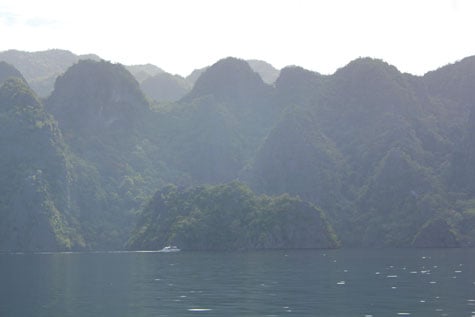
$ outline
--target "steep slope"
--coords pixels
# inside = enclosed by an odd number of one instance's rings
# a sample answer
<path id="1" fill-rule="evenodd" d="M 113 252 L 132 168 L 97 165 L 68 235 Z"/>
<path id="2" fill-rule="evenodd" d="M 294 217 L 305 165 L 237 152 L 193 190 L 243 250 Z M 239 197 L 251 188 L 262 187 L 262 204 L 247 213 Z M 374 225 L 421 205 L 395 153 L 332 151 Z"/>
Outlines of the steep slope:
<path id="1" fill-rule="evenodd" d="M 167 187 L 157 192 L 140 216 L 140 221 L 129 243 L 129 249 L 146 249 L 155 250 L 169 244 L 176 244 L 187 250 L 220 250 L 306 248 L 333 248 L 338 246 L 337 239 L 325 217 L 324 212 L 305 202 L 287 195 L 275 197 L 257 196 L 244 185 L 237 183 L 215 186 L 200 186 L 179 191 L 176 187 Z"/>
<path id="2" fill-rule="evenodd" d="M 441 135 L 436 119 L 428 116 L 426 103 L 429 98 L 414 85 L 415 79 L 399 72 L 395 68 L 380 61 L 368 59 L 361 59 L 353 62 L 336 73 L 331 88 L 336 90 L 323 102 L 339 109 L 339 115 L 334 117 L 336 127 L 341 128 L 330 133 L 351 164 L 354 175 L 354 187 L 358 196 L 356 207 L 358 211 L 355 226 L 363 231 L 358 235 L 362 241 L 351 240 L 361 245 L 409 246 L 422 225 L 447 207 L 447 195 L 441 179 L 434 176 L 434 171 L 442 171 L 447 157 L 439 156 L 435 149 L 447 148 L 446 139 Z"/>
<path id="3" fill-rule="evenodd" d="M 373 174 L 364 188 L 358 204 L 360 216 L 356 224 L 362 231 L 360 244 L 371 246 L 410 246 L 421 228 L 429 221 L 448 208 L 448 198 L 440 179 L 434 176 L 433 170 L 428 166 L 423 165 L 415 159 L 413 154 L 400 147 L 396 147 L 391 149 L 377 165 Z"/>
<path id="4" fill-rule="evenodd" d="M 439 111 L 444 124 L 449 132 L 448 136 L 451 140 L 456 145 L 451 158 L 451 170 L 449 180 L 449 184 L 454 191 L 461 191 L 475 196 L 475 174 L 472 167 L 475 160 L 475 144 L 474 140 L 475 134 L 475 57 L 472 56 L 450 65 L 445 66 L 435 71 L 427 73 L 423 79 L 431 93 L 439 103 L 445 105 Z"/>
<path id="5" fill-rule="evenodd" d="M 134 211 L 158 188 L 169 182 L 183 186 L 209 184 L 188 190 L 159 191 L 166 200 L 154 199 L 143 213 L 132 244 L 136 248 L 156 248 L 165 243 L 179 242 L 191 249 L 221 249 L 295 247 L 287 237 L 293 237 L 301 244 L 314 238 L 311 227 L 291 217 L 300 213 L 308 215 L 314 207 L 295 198 L 257 198 L 238 186 L 217 185 L 238 179 L 248 183 L 256 192 L 277 195 L 292 194 L 323 208 L 346 246 L 402 246 L 445 247 L 475 245 L 475 174 L 472 167 L 475 160 L 475 59 L 471 57 L 419 77 L 401 73 L 394 67 L 380 60 L 360 58 L 326 77 L 296 66 L 284 68 L 273 85 L 266 84 L 247 61 L 226 58 L 203 70 L 192 89 L 177 102 L 159 102 L 151 109 L 141 90 L 150 81 L 149 95 L 159 92 L 169 100 L 179 98 L 183 91 L 171 96 L 178 84 L 159 91 L 177 78 L 165 73 L 144 80 L 141 86 L 125 67 L 106 62 L 80 61 L 58 78 L 54 91 L 44 104 L 58 122 L 51 118 L 21 79 L 21 74 L 5 63 L 0 63 L 0 82 L 7 83 L 2 87 L 1 146 L 7 151 L 0 159 L 3 178 L 0 209 L 5 220 L 0 220 L 0 247 L 7 249 L 66 249 L 70 248 L 119 249 L 127 239 L 132 228 Z M 259 208 L 246 210 L 245 206 L 220 203 L 228 190 Z M 171 229 L 156 219 L 165 215 L 156 208 L 161 203 L 172 212 Z M 224 245 L 207 245 L 206 232 L 219 236 Z M 234 233 L 253 231 L 246 239 Z M 279 213 L 288 207 L 298 213 Z M 200 209 L 179 214 L 191 206 Z M 221 208 L 205 204 L 206 200 L 211 201 Z M 263 231 L 262 241 L 254 233 Z M 298 238 L 299 229 L 306 234 Z M 224 239 L 228 231 L 232 240 Z M 227 214 L 228 209 L 237 216 Z"/>
<path id="6" fill-rule="evenodd" d="M 211 96 L 195 99 L 191 102 L 175 105 L 173 107 L 161 109 L 157 114 L 156 131 L 158 146 L 161 150 L 160 156 L 170 168 L 183 172 L 186 176 L 185 184 L 209 183 L 213 184 L 230 181 L 235 179 L 244 165 L 245 146 L 240 132 L 239 123 L 234 115 L 223 105 L 219 103 Z"/>
<path id="7" fill-rule="evenodd" d="M 145 113 L 149 110 L 148 105 L 135 79 L 123 66 L 103 61 L 97 62 L 88 60 L 78 62 L 56 81 L 54 92 L 47 101 L 47 108 L 58 120 L 61 128 L 66 135 L 70 134 L 76 136 L 95 135 L 99 137 L 106 137 L 118 134 L 125 137 L 134 134 L 134 129 L 140 126 Z"/>
<path id="8" fill-rule="evenodd" d="M 26 81 L 21 73 L 13 66 L 5 62 L 0 62 L 0 86 L 2 86 L 5 81 L 10 78 L 16 78 L 20 79 L 26 83 Z"/>
<path id="9" fill-rule="evenodd" d="M 272 66 L 272 65 L 264 61 L 258 60 L 248 60 L 246 61 L 253 71 L 257 73 L 266 84 L 273 84 L 279 76 L 280 71 Z M 185 78 L 189 85 L 193 86 L 198 79 L 209 67 L 203 67 L 205 68 L 196 69 Z"/>
<path id="10" fill-rule="evenodd" d="M 450 128 L 450 136 L 455 144 L 455 150 L 451 152 L 450 165 L 447 182 L 453 198 L 449 210 L 431 223 L 427 223 L 415 243 L 419 245 L 428 245 L 435 239 L 433 232 L 439 232 L 439 235 L 444 237 L 443 243 L 454 245 L 466 245 L 471 246 L 475 245 L 475 223 L 474 212 L 475 184 L 475 173 L 473 168 L 475 161 L 475 97 L 474 89 L 475 85 L 475 57 L 468 57 L 452 65 L 448 65 L 428 74 L 424 78 L 439 100 L 445 101 L 443 110 L 451 115 L 452 121 L 445 120 L 444 124 Z"/>
<path id="11" fill-rule="evenodd" d="M 158 176 L 160 170 L 151 154 L 157 151 L 150 139 L 150 124 L 151 110 L 135 79 L 123 66 L 102 61 L 98 62 L 88 60 L 79 62 L 57 79 L 54 92 L 47 101 L 47 108 L 56 118 L 68 144 L 77 158 L 75 166 L 79 184 L 75 195 L 80 197 L 81 221 L 88 229 L 85 238 L 92 243 L 94 248 L 120 248 L 130 229 L 130 211 L 139 206 L 144 196 L 149 195 L 161 180 Z"/>
<path id="12" fill-rule="evenodd" d="M 167 163 L 190 175 L 193 183 L 209 182 L 216 183 L 229 181 L 238 177 L 240 171 L 253 157 L 263 139 L 267 134 L 279 113 L 270 102 L 273 91 L 271 87 L 263 83 L 259 75 L 252 71 L 248 64 L 244 61 L 233 58 L 228 58 L 218 62 L 207 69 L 198 80 L 191 91 L 176 105 L 160 111 L 158 116 L 159 124 L 157 125 L 160 147 L 167 156 Z"/>
<path id="13" fill-rule="evenodd" d="M 447 155 L 438 153 L 448 149 L 446 138 L 440 134 L 440 129 L 434 116 L 437 112 L 426 112 L 430 105 L 430 98 L 422 83 L 416 78 L 400 73 L 396 68 L 378 60 L 364 58 L 353 61 L 330 76 L 322 76 L 297 67 L 284 68 L 276 82 L 276 101 L 286 105 L 297 105 L 307 110 L 307 114 L 285 120 L 270 134 L 256 159 L 254 175 L 267 175 L 267 191 L 280 187 L 279 192 L 286 190 L 325 207 L 335 224 L 344 244 L 369 245 L 373 244 L 390 245 L 410 245 L 421 226 L 438 212 L 447 207 L 447 197 L 440 178 L 434 177 L 434 170 L 440 172 L 447 159 Z M 290 184 L 298 184 L 290 189 Z"/>
<path id="14" fill-rule="evenodd" d="M 368 58 L 357 59 L 328 77 L 295 66 L 283 69 L 273 88 L 265 85 L 243 60 L 227 58 L 210 67 L 200 76 L 191 92 L 182 101 L 180 106 L 170 107 L 160 126 L 171 125 L 182 127 L 165 139 L 172 140 L 161 149 L 180 149 L 167 159 L 177 170 L 186 171 L 195 182 L 217 183 L 239 177 L 260 192 L 271 194 L 291 193 L 324 207 L 345 243 L 359 245 L 375 245 L 409 246 L 425 224 L 448 208 L 448 196 L 440 175 L 446 171 L 448 155 L 453 146 L 438 117 L 438 105 L 433 106 L 430 91 L 422 79 L 401 73 L 394 67 L 382 61 Z M 177 117 L 188 118 L 177 124 L 170 123 Z M 166 128 L 160 135 L 167 136 Z"/>
<path id="15" fill-rule="evenodd" d="M 159 74 L 164 73 L 164 70 L 152 64 L 146 64 L 142 65 L 131 65 L 125 66 L 128 71 L 134 76 L 139 83 L 141 83 L 145 80 L 151 77 L 155 76 Z"/>
<path id="16" fill-rule="evenodd" d="M 189 75 L 185 77 L 185 80 L 189 83 L 191 87 L 194 86 L 194 85 L 200 76 L 205 72 L 208 67 L 206 67 L 204 68 L 196 69 L 192 71 Z"/>
<path id="17" fill-rule="evenodd" d="M 262 100 L 266 95 L 269 88 L 262 80 L 259 75 L 252 70 L 246 61 L 230 57 L 219 61 L 207 69 L 197 80 L 192 90 L 183 100 L 190 100 L 197 97 L 213 94 L 218 101 L 231 103 L 242 108 L 254 105 Z"/>
<path id="18" fill-rule="evenodd" d="M 278 105 L 282 108 L 297 106 L 309 109 L 315 108 L 318 103 L 318 97 L 321 95 L 323 86 L 328 80 L 329 76 L 323 76 L 317 73 L 295 66 L 291 66 L 282 69 L 279 76 L 275 82 L 276 91 L 273 103 Z"/>
<path id="19" fill-rule="evenodd" d="M 369 59 L 360 59 L 352 62 L 335 73 L 326 85 L 315 109 L 323 130 L 326 134 L 332 138 L 344 154 L 348 157 L 357 176 L 363 179 L 373 173 L 373 169 L 392 147 L 401 147 L 424 165 L 434 164 L 434 159 L 428 149 L 435 146 L 425 140 L 439 143 L 443 140 L 431 126 L 433 122 L 427 121 L 424 114 L 423 103 L 413 88 L 411 78 L 399 72 L 396 68 L 381 61 Z"/>
<path id="20" fill-rule="evenodd" d="M 473 84 L 475 80 L 475 56 L 469 56 L 455 63 L 444 66 L 434 71 L 429 72 L 424 75 L 423 79 L 432 95 L 447 100 L 455 101 L 462 109 L 469 107 L 473 104 L 473 98 L 475 94 L 473 88 Z M 457 106 L 449 103 L 448 106 Z"/>
<path id="21" fill-rule="evenodd" d="M 73 182 L 69 158 L 59 130 L 54 120 L 46 112 L 36 97 L 21 79 L 11 79 L 6 81 L 0 89 L 0 147 L 2 151 L 0 158 L 0 173 L 2 177 L 0 183 L 0 250 L 15 251 L 27 251 L 66 250 L 84 247 L 84 240 L 76 230 L 77 224 L 73 214 L 74 204 L 71 198 Z"/>
<path id="22" fill-rule="evenodd" d="M 254 71 L 259 74 L 263 81 L 268 84 L 273 84 L 278 77 L 279 77 L 279 70 L 275 68 L 270 64 L 264 61 L 258 60 L 247 60 L 247 62 L 253 70 Z"/>
<path id="23" fill-rule="evenodd" d="M 163 72 L 147 78 L 142 81 L 140 85 L 142 90 L 147 97 L 156 102 L 165 102 L 176 101 L 180 99 L 186 95 L 191 89 L 190 85 L 185 79 L 180 76 L 176 75 L 172 75 L 168 73 Z"/>
<path id="24" fill-rule="evenodd" d="M 317 122 L 310 112 L 296 108 L 287 111 L 281 120 L 271 132 L 258 152 L 251 172 L 252 178 L 251 182 L 259 192 L 278 194 L 288 193 L 292 195 L 299 195 L 302 199 L 313 202 L 324 208 L 334 208 L 337 203 L 343 200 L 342 194 L 344 185 L 344 178 L 348 176 L 349 170 L 343 157 L 332 141 L 325 136 L 319 129 Z"/>
<path id="25" fill-rule="evenodd" d="M 449 184 L 453 190 L 463 192 L 468 194 L 471 196 L 475 196 L 475 172 L 473 168 L 475 161 L 475 102 L 474 102 L 463 133 L 457 143 L 456 150 L 452 156 L 451 165 L 451 172 L 449 178 Z"/>
<path id="26" fill-rule="evenodd" d="M 84 55 L 75 55 L 69 51 L 57 49 L 51 50 L 32 52 L 28 52 L 15 50 L 11 50 L 0 52 L 0 59 L 16 67 L 25 77 L 33 90 L 41 97 L 46 97 L 52 92 L 57 75 L 58 76 L 66 71 L 66 69 L 78 61 L 84 59 L 100 60 L 98 56 L 92 54 Z"/>
<path id="27" fill-rule="evenodd" d="M 438 154 L 436 149 L 448 149 L 446 140 L 432 113 L 427 112 L 427 100 L 431 99 L 415 84 L 417 80 L 408 75 L 402 74 L 395 68 L 381 61 L 369 59 L 360 59 L 339 70 L 333 77 L 325 96 L 321 100 L 326 113 L 330 107 L 338 111 L 322 120 L 323 128 L 332 138 L 347 158 L 353 172 L 353 186 L 357 195 L 356 206 L 358 212 L 355 227 L 364 230 L 358 235 L 362 240 L 355 243 L 364 245 L 409 246 L 421 226 L 448 206 L 447 196 L 440 174 L 446 164 L 447 156 Z M 436 171 L 439 177 L 435 177 Z"/>
<path id="28" fill-rule="evenodd" d="M 233 58 L 227 58 L 219 61 L 210 67 L 199 77 L 192 90 L 183 100 L 184 102 L 207 96 L 212 96 L 216 103 L 221 104 L 240 121 L 241 131 L 243 137 L 255 146 L 259 144 L 264 136 L 266 135 L 279 116 L 281 110 L 276 108 L 270 101 L 274 93 L 272 87 L 264 83 L 258 74 L 254 72 L 246 61 Z"/>

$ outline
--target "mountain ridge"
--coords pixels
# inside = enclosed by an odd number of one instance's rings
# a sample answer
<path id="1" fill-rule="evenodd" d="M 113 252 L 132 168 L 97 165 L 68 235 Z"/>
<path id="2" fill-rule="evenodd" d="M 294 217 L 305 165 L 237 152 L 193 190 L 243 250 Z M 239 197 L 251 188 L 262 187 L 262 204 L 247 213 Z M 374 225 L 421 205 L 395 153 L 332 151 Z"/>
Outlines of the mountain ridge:
<path id="1" fill-rule="evenodd" d="M 422 76 L 412 76 L 381 60 L 370 58 L 359 58 L 342 67 L 332 75 L 322 75 L 296 66 L 283 68 L 273 84 L 266 84 L 245 60 L 226 57 L 205 69 L 189 92 L 176 101 L 151 101 L 146 98 L 138 81 L 123 65 L 87 60 L 76 63 L 57 79 L 55 89 L 49 98 L 42 100 L 33 94 L 21 79 L 7 81 L 2 87 L 4 132 L 0 141 L 11 156 L 5 156 L 3 167 L 18 190 L 12 193 L 7 180 L 0 187 L 5 194 L 0 200 L 0 212 L 9 215 L 12 200 L 20 218 L 5 217 L 2 247 L 77 249 L 121 249 L 130 237 L 155 241 L 154 229 L 142 237 L 140 223 L 159 227 L 144 208 L 153 195 L 171 183 L 179 187 L 173 206 L 191 203 L 182 193 L 190 193 L 209 185 L 218 191 L 235 181 L 242 182 L 258 195 L 288 195 L 320 207 L 344 246 L 365 247 L 447 247 L 475 245 L 474 215 L 475 183 L 471 167 L 475 159 L 473 139 L 475 120 L 472 100 L 475 74 L 471 57 Z M 18 203 L 24 195 L 49 208 L 43 212 L 48 215 L 34 235 L 45 236 L 42 244 L 34 246 L 14 233 L 13 225 L 31 234 L 27 220 L 32 215 L 26 206 Z M 206 204 L 210 213 L 197 213 L 205 218 L 186 218 L 206 227 L 220 214 Z M 267 246 L 271 248 L 282 242 L 282 236 L 271 229 Z M 7 158 L 18 154 L 29 173 L 24 175 L 20 166 Z M 290 224 L 281 229 L 296 238 L 295 229 Z M 236 194 L 226 206 L 232 207 L 243 197 Z M 60 167 L 56 172 L 46 162 L 47 157 Z M 220 204 L 219 196 L 211 195 L 209 203 Z M 46 149 L 37 151 L 30 138 Z M 15 138 L 32 132 L 29 138 Z M 271 219 L 279 214 L 266 213 Z M 36 112 L 44 113 L 34 120 Z M 4 72 L 20 76 L 11 70 Z"/>

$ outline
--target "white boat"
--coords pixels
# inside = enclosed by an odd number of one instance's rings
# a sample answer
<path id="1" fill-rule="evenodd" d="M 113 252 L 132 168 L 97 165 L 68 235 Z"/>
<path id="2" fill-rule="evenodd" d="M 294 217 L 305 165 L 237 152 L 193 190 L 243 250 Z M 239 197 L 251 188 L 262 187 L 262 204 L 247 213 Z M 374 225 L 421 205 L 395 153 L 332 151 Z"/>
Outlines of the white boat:
<path id="1" fill-rule="evenodd" d="M 164 253 L 173 252 L 178 252 L 181 250 L 176 246 L 167 246 L 165 247 L 158 252 L 166 252 Z"/>

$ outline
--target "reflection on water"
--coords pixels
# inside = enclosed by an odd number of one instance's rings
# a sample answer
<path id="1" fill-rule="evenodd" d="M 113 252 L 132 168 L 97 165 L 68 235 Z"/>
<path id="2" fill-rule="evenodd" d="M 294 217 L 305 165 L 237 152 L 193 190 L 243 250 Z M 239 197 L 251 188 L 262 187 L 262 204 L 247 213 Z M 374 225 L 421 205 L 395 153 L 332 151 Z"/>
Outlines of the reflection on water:
<path id="1" fill-rule="evenodd" d="M 0 254 L 0 316 L 104 316 L 326 316 L 360 316 L 364 317 L 391 316 L 475 316 L 475 249 L 457 249 L 432 250 L 399 249 L 395 250 L 325 250 L 224 253 L 191 252 L 169 253 L 61 253 L 39 254 Z"/>

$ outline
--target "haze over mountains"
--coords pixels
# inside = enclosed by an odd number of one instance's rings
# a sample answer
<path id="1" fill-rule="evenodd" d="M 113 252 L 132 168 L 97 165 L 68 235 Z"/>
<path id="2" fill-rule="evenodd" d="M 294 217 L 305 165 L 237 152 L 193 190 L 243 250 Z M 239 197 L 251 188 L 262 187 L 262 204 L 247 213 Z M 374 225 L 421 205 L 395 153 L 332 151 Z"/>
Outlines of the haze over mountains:
<path id="1" fill-rule="evenodd" d="M 471 246 L 475 243 L 475 111 L 475 57 L 469 57 L 418 77 L 399 72 L 395 67 L 377 59 L 360 58 L 326 76 L 294 66 L 276 70 L 264 62 L 225 58 L 185 78 L 167 73 L 154 65 L 124 66 L 103 61 L 96 56 L 78 56 L 66 51 L 55 50 L 37 53 L 10 51 L 0 53 L 0 73 L 1 168 L 0 197 L 0 250 L 137 249 L 157 249 L 168 243 L 179 242 L 184 249 L 233 249 L 356 246 L 438 247 Z"/>
<path id="2" fill-rule="evenodd" d="M 100 57 L 94 54 L 77 55 L 69 51 L 57 49 L 37 52 L 28 52 L 15 50 L 11 50 L 0 52 L 0 60 L 8 63 L 14 66 L 24 75 L 30 86 L 36 93 L 39 96 L 43 98 L 48 96 L 52 93 L 55 81 L 58 76 L 64 73 L 67 69 L 80 60 L 91 59 L 91 60 L 100 61 Z M 190 91 L 194 83 L 199 76 L 206 69 L 197 69 L 185 78 L 179 75 L 175 75 L 168 73 L 156 65 L 148 64 L 134 65 L 125 66 L 128 71 L 133 75 L 140 84 L 143 91 L 151 101 L 176 101 Z M 247 61 L 254 71 L 258 72 L 266 83 L 272 84 L 278 76 L 279 71 L 269 64 L 263 61 L 255 60 Z"/>

